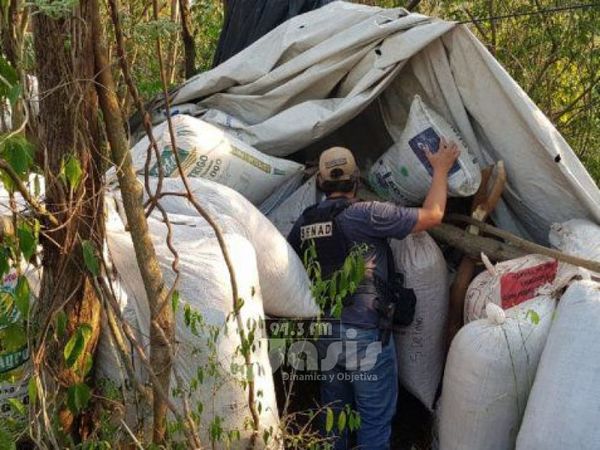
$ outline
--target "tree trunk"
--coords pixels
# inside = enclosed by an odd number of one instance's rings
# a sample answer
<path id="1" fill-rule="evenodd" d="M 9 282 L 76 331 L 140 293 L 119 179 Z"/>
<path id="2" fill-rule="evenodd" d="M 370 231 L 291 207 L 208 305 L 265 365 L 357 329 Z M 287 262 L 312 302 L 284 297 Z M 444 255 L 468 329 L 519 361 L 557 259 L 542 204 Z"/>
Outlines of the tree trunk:
<path id="1" fill-rule="evenodd" d="M 108 140 L 110 144 L 114 164 L 118 168 L 117 173 L 128 225 L 149 304 L 151 315 L 151 327 L 150 331 L 151 345 L 150 361 L 160 385 L 153 384 L 153 441 L 157 444 L 163 443 L 166 431 L 166 422 L 167 404 L 161 392 L 169 393 L 173 356 L 170 350 L 174 337 L 174 324 L 173 311 L 168 298 L 168 290 L 163 282 L 162 274 L 152 241 L 150 237 L 142 201 L 142 186 L 138 181 L 134 170 L 123 120 L 116 96 L 114 82 L 107 57 L 105 43 L 97 14 L 92 22 L 95 38 L 94 51 L 98 76 L 98 91 Z M 111 11 L 116 13 L 116 3 L 112 3 Z M 97 0 L 89 0 L 95 4 Z"/>
<path id="2" fill-rule="evenodd" d="M 191 19 L 190 2 L 189 0 L 179 0 L 180 8 L 180 13 L 182 28 L 182 39 L 184 47 L 185 78 L 188 79 L 195 75 L 195 44 Z"/>
<path id="3" fill-rule="evenodd" d="M 59 394 L 71 385 L 84 381 L 82 371 L 67 368 L 62 355 L 65 342 L 83 324 L 88 324 L 93 331 L 83 350 L 83 358 L 93 354 L 100 330 L 100 305 L 84 263 L 81 241 L 90 241 L 96 249 L 101 249 L 104 238 L 103 203 L 103 163 L 105 159 L 100 145 L 101 137 L 98 121 L 98 106 L 93 80 L 95 76 L 91 29 L 88 25 L 90 13 L 89 0 L 81 0 L 69 14 L 58 18 L 48 16 L 41 10 L 33 13 L 33 27 L 34 45 L 40 91 L 44 93 L 40 102 L 39 151 L 43 153 L 44 173 L 46 181 L 46 203 L 48 211 L 58 219 L 60 226 L 46 228 L 47 238 L 42 240 L 43 250 L 43 274 L 40 291 L 38 323 L 43 324 L 41 331 L 53 329 L 57 311 L 65 311 L 67 318 L 66 334 L 62 339 L 55 340 L 49 335 L 42 335 L 37 343 L 36 353 L 39 357 L 39 369 L 57 382 Z M 73 187 L 60 175 L 69 157 L 76 158 L 82 171 L 81 181 Z M 63 406 L 59 414 L 62 426 L 67 432 L 73 429 L 74 415 Z"/>

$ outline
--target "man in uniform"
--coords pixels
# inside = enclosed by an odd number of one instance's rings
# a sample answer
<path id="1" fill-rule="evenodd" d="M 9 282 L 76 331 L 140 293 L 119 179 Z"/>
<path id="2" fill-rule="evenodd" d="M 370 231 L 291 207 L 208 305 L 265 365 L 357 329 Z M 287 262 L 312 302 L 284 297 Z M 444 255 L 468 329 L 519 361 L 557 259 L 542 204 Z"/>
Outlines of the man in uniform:
<path id="1" fill-rule="evenodd" d="M 391 251 L 387 239 L 402 239 L 411 233 L 426 230 L 441 223 L 446 206 L 448 173 L 459 155 L 457 146 L 442 139 L 436 152 L 426 149 L 426 155 L 433 169 L 432 185 L 421 208 L 403 207 L 390 202 L 360 201 L 356 198 L 359 179 L 359 172 L 353 155 L 347 148 L 335 147 L 325 151 L 320 155 L 318 181 L 320 189 L 328 195 L 324 201 L 306 209 L 291 230 L 288 240 L 297 253 L 302 257 L 309 242 L 314 243 L 324 279 L 341 268 L 353 246 L 366 244 L 365 275 L 355 292 L 345 299 L 340 320 L 331 320 L 333 334 L 337 339 L 320 339 L 317 344 L 326 381 L 321 382 L 321 404 L 332 408 L 335 413 L 335 425 L 343 408 L 348 405 L 359 413 L 361 422 L 357 435 L 358 447 L 371 450 L 390 449 L 391 422 L 396 410 L 397 390 L 397 367 L 394 340 L 387 338 L 382 342 L 381 322 L 390 319 L 382 317 L 383 291 L 381 287 L 395 271 L 390 262 Z M 347 426 L 335 441 L 335 449 L 347 449 Z"/>

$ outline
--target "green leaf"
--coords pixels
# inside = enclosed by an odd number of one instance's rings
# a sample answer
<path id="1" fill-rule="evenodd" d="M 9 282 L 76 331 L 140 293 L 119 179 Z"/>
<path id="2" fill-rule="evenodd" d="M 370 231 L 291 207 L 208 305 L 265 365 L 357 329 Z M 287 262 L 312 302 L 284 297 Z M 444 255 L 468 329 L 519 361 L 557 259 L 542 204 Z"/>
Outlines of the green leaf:
<path id="1" fill-rule="evenodd" d="M 264 444 L 268 444 L 270 438 L 270 434 L 269 430 L 265 429 L 263 432 L 263 436 L 262 436 Z"/>
<path id="2" fill-rule="evenodd" d="M 26 179 L 33 164 L 34 156 L 34 147 L 28 142 L 24 136 L 20 135 L 15 135 L 3 141 L 0 150 L 0 155 L 11 167 L 22 180 Z M 3 180 L 10 191 L 14 191 L 14 185 L 10 178 L 4 174 Z"/>
<path id="3" fill-rule="evenodd" d="M 6 431 L 2 428 L 0 428 L 0 450 L 16 450 L 16 445 L 15 441 L 9 432 Z"/>
<path id="4" fill-rule="evenodd" d="M 26 408 L 24 404 L 18 399 L 14 398 L 9 398 L 7 401 L 13 410 L 20 415 L 23 416 L 26 414 Z"/>
<path id="5" fill-rule="evenodd" d="M 37 399 L 37 387 L 36 378 L 37 377 L 33 376 L 29 379 L 28 386 L 28 392 L 29 400 L 31 404 L 35 404 L 35 403 Z"/>
<path id="6" fill-rule="evenodd" d="M 19 311 L 24 319 L 28 316 L 30 296 L 30 287 L 27 278 L 23 276 L 20 276 L 15 289 L 14 296 L 15 303 Z"/>
<path id="7" fill-rule="evenodd" d="M 338 429 L 339 431 L 343 431 L 345 429 L 347 417 L 346 412 L 343 410 L 342 410 L 338 418 Z"/>
<path id="8" fill-rule="evenodd" d="M 98 276 L 100 272 L 99 263 L 95 251 L 93 244 L 90 241 L 86 240 L 82 242 L 83 257 L 85 265 L 89 272 L 94 276 Z"/>
<path id="9" fill-rule="evenodd" d="M 0 100 L 8 99 L 14 105 L 15 95 L 15 90 L 20 88 L 18 84 L 20 80 L 16 71 L 4 57 L 0 55 L 0 74 L 7 82 L 1 81 L 0 84 Z"/>
<path id="10" fill-rule="evenodd" d="M 6 92 L 6 96 L 12 106 L 14 107 L 21 94 L 21 86 L 17 84 L 15 84 Z"/>
<path id="11" fill-rule="evenodd" d="M 326 432 L 331 432 L 333 428 L 334 422 L 334 413 L 332 409 L 327 407 L 326 412 Z"/>
<path id="12" fill-rule="evenodd" d="M 19 80 L 18 74 L 16 71 L 4 57 L 0 55 L 0 74 L 8 83 L 12 85 L 16 84 Z"/>
<path id="13" fill-rule="evenodd" d="M 6 247 L 2 246 L 1 248 L 0 246 L 0 277 L 2 277 L 9 272 L 10 268 L 10 260 L 9 262 L 10 255 L 9 251 Z"/>
<path id="14" fill-rule="evenodd" d="M 25 223 L 21 223 L 18 227 L 17 231 L 17 235 L 19 240 L 19 247 L 22 253 L 25 260 L 29 261 L 36 251 L 37 247 L 37 237 L 35 232 L 29 224 Z"/>
<path id="15" fill-rule="evenodd" d="M 179 291 L 175 290 L 172 295 L 171 301 L 172 305 L 172 309 L 174 313 L 175 312 L 179 309 L 178 308 L 180 300 L 180 296 Z"/>
<path id="16" fill-rule="evenodd" d="M 3 351 L 14 351 L 24 347 L 27 343 L 27 335 L 25 327 L 22 323 L 13 323 L 3 328 L 1 338 Z"/>
<path id="17" fill-rule="evenodd" d="M 87 342 L 92 333 L 91 327 L 86 324 L 82 324 L 71 337 L 65 346 L 63 353 L 63 355 L 68 368 L 73 367 L 83 352 Z"/>
<path id="18" fill-rule="evenodd" d="M 64 176 L 68 184 L 73 190 L 77 189 L 82 178 L 83 172 L 81 168 L 80 162 L 76 156 L 70 154 L 67 160 L 63 167 Z"/>
<path id="19" fill-rule="evenodd" d="M 91 391 L 89 387 L 84 383 L 79 383 L 69 387 L 67 393 L 67 406 L 73 413 L 77 414 L 86 407 L 91 397 Z"/>
<path id="20" fill-rule="evenodd" d="M 64 311 L 60 311 L 57 313 L 56 320 L 56 334 L 58 338 L 62 338 L 64 336 L 66 329 L 67 321 L 67 317 Z"/>
<path id="21" fill-rule="evenodd" d="M 87 376 L 93 366 L 93 359 L 91 354 L 86 354 L 85 359 L 82 369 L 81 373 L 83 377 Z"/>
<path id="22" fill-rule="evenodd" d="M 533 309 L 529 309 L 526 314 L 526 318 L 530 318 L 528 319 L 535 325 L 539 324 L 540 320 L 540 317 L 538 313 L 534 310 Z"/>

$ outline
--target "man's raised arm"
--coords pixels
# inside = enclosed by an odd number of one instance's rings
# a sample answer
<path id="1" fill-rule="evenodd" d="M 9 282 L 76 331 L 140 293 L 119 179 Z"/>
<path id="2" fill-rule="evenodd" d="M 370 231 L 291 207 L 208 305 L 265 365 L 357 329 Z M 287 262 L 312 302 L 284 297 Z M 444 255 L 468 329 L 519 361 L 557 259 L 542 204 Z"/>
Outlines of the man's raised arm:
<path id="1" fill-rule="evenodd" d="M 440 142 L 440 147 L 436 153 L 426 150 L 427 157 L 433 169 L 432 184 L 422 207 L 418 209 L 418 216 L 417 223 L 411 232 L 417 232 L 426 230 L 439 225 L 442 221 L 445 211 L 447 196 L 448 173 L 454 164 L 460 153 L 455 142 L 448 142 L 442 138 Z"/>

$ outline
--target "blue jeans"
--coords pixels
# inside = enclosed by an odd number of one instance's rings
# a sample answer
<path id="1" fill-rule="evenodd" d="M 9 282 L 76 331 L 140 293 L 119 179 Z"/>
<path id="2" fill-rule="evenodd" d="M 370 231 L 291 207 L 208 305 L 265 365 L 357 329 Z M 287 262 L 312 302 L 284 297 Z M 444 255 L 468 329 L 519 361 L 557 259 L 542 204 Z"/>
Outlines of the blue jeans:
<path id="1" fill-rule="evenodd" d="M 361 425 L 357 432 L 358 448 L 373 450 L 386 450 L 390 448 L 391 422 L 396 410 L 398 386 L 397 361 L 393 337 L 383 349 L 379 337 L 379 329 L 362 329 L 339 323 L 333 323 L 333 335 L 338 339 L 322 339 L 317 342 L 322 372 L 325 376 L 325 380 L 321 381 L 321 405 L 330 407 L 334 412 L 334 426 L 332 432 L 327 434 L 338 436 L 334 444 L 334 450 L 345 450 L 348 446 L 348 425 L 341 433 L 337 427 L 339 414 L 346 404 L 359 412 Z"/>

